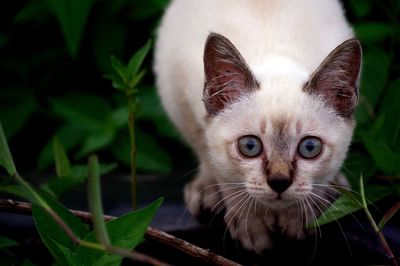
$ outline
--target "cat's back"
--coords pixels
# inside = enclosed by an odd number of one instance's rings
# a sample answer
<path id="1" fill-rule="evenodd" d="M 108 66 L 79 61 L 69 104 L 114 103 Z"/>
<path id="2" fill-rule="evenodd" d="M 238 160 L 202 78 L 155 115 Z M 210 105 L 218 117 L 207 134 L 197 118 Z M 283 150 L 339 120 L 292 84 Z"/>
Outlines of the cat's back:
<path id="1" fill-rule="evenodd" d="M 270 58 L 276 56 L 288 58 L 298 64 L 310 74 L 332 50 L 343 41 L 352 37 L 352 31 L 345 19 L 341 5 L 337 0 L 205 0 L 173 0 L 165 14 L 159 29 L 155 55 L 155 72 L 157 76 L 157 84 L 164 106 L 172 119 L 178 127 L 189 117 L 201 127 L 204 122 L 205 111 L 202 101 L 202 97 L 204 81 L 203 58 L 204 44 L 210 32 L 215 32 L 223 35 L 231 41 L 242 55 L 251 69 L 257 68 L 264 64 L 268 64 Z M 187 117 L 181 116 L 183 111 L 188 113 Z"/>

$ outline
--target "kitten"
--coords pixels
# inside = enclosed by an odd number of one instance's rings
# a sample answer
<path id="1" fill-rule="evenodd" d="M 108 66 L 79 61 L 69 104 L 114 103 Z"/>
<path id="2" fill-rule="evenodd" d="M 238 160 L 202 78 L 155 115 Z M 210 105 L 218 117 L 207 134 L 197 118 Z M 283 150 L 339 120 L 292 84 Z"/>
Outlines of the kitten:
<path id="1" fill-rule="evenodd" d="M 263 0 L 176 0 L 171 3 L 164 16 L 158 32 L 155 55 L 155 71 L 159 93 L 164 107 L 174 123 L 194 150 L 200 162 L 198 176 L 185 187 L 185 200 L 193 216 L 206 209 L 216 212 L 225 210 L 225 221 L 232 237 L 238 239 L 246 249 L 257 251 L 269 248 L 274 244 L 269 232 L 278 231 L 292 238 L 303 238 L 307 233 L 303 226 L 313 221 L 337 196 L 329 184 L 333 182 L 346 185 L 346 181 L 339 171 L 347 152 L 355 125 L 352 115 L 358 99 L 358 84 L 362 57 L 361 48 L 344 16 L 340 3 L 336 0 L 295 0 L 291 1 Z"/>

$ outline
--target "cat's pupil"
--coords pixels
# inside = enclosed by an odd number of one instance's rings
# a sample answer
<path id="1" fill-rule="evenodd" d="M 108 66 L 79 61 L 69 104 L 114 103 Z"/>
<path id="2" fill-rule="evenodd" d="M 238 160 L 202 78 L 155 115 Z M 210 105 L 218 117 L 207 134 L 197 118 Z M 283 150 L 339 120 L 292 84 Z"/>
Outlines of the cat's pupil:
<path id="1" fill-rule="evenodd" d="M 308 141 L 306 144 L 306 148 L 309 152 L 313 151 L 313 150 L 315 147 L 314 143 L 312 141 Z"/>
<path id="2" fill-rule="evenodd" d="M 248 150 L 252 150 L 255 146 L 256 145 L 254 140 L 250 139 L 250 141 L 249 139 L 246 145 L 246 146 Z"/>

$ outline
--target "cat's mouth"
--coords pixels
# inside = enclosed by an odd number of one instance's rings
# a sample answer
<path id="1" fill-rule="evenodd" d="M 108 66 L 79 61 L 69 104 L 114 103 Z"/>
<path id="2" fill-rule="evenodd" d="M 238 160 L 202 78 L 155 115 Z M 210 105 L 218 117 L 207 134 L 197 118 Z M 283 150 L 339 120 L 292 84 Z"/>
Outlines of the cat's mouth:
<path id="1" fill-rule="evenodd" d="M 285 193 L 275 193 L 273 194 L 263 194 L 253 195 L 256 201 L 263 205 L 267 207 L 278 208 L 288 207 L 289 206 L 295 204 L 299 200 L 295 198 L 290 196 Z"/>

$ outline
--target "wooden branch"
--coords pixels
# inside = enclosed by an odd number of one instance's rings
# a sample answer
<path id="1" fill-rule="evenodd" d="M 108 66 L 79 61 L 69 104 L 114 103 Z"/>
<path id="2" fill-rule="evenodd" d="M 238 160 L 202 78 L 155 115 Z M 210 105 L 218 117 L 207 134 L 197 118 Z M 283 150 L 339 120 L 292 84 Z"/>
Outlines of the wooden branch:
<path id="1" fill-rule="evenodd" d="M 158 242 L 170 247 L 178 250 L 203 261 L 208 264 L 217 265 L 235 266 L 240 265 L 234 262 L 212 252 L 208 250 L 203 249 L 192 244 L 184 240 L 171 235 L 157 229 L 149 226 L 145 234 L 145 238 L 151 240 Z M 17 201 L 10 199 L 0 199 L 0 211 L 5 211 L 13 213 L 27 214 L 31 214 L 31 203 Z M 84 211 L 70 210 L 72 213 L 86 223 L 92 223 L 92 214 Z M 117 218 L 113 216 L 104 215 L 104 219 L 107 221 Z"/>

